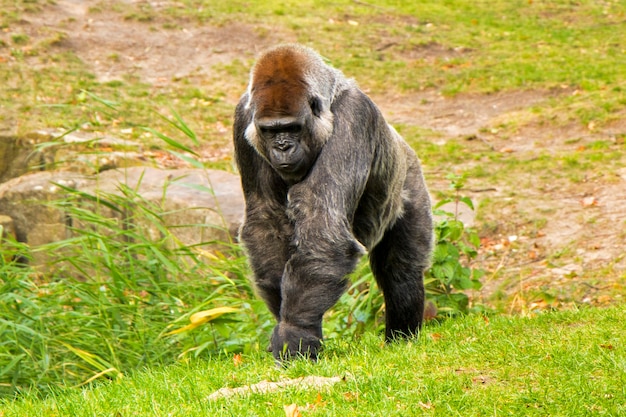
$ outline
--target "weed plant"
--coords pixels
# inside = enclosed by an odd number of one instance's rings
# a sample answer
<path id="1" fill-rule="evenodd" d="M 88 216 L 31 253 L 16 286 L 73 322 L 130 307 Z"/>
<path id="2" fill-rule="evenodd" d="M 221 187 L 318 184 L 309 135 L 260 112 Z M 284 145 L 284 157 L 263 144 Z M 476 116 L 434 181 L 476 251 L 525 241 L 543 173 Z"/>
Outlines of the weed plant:
<path id="1" fill-rule="evenodd" d="M 192 352 L 196 354 L 259 349 L 259 342 L 269 330 L 269 315 L 261 304 L 254 299 L 246 277 L 245 259 L 236 247 L 222 244 L 231 253 L 228 257 L 218 250 L 211 253 L 181 244 L 165 225 L 163 219 L 164 212 L 157 206 L 141 198 L 134 190 L 121 186 L 121 194 L 99 194 L 90 196 L 69 189 L 66 198 L 56 203 L 77 226 L 72 227 L 73 237 L 34 249 L 13 241 L 4 240 L 0 270 L 0 363 L 1 393 L 5 395 L 32 388 L 43 389 L 56 384 L 82 385 L 99 378 L 118 379 L 128 370 L 172 362 L 180 355 Z M 238 309 L 228 320 L 217 320 L 196 333 L 189 333 L 181 337 L 165 337 L 164 332 L 197 310 L 218 305 L 227 305 Z M 45 275 L 17 262 L 26 257 L 31 249 L 50 253 L 52 260 Z"/>
<path id="2" fill-rule="evenodd" d="M 483 307 L 479 305 L 470 306 L 470 297 L 464 292 L 470 290 L 479 290 L 482 286 L 480 280 L 484 274 L 483 270 L 470 267 L 471 261 L 477 256 L 480 245 L 480 239 L 476 231 L 466 227 L 459 217 L 459 205 L 463 204 L 474 211 L 473 201 L 468 197 L 462 196 L 460 193 L 465 184 L 465 176 L 450 173 L 448 177 L 453 196 L 449 198 L 444 198 L 435 205 L 435 212 L 440 219 L 435 226 L 435 243 L 431 268 L 427 271 L 425 279 L 427 293 L 441 311 L 451 315 L 470 312 L 470 308 L 480 311 Z M 454 212 L 447 212 L 440 208 L 447 203 L 453 203 Z"/>

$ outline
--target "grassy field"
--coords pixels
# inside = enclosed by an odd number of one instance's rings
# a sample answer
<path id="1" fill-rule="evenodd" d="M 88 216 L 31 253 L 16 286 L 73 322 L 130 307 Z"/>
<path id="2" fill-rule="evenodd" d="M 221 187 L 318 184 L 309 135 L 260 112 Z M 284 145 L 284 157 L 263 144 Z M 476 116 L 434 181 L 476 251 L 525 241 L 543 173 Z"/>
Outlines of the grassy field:
<path id="1" fill-rule="evenodd" d="M 128 227 L 94 213 L 75 196 L 59 204 L 89 226 L 69 240 L 34 249 L 23 243 L 0 244 L 0 417 L 38 415 L 284 415 L 283 405 L 296 404 L 303 415 L 618 415 L 626 414 L 624 330 L 622 321 L 626 283 L 626 60 L 626 3 L 622 1 L 326 1 L 228 1 L 127 2 L 24 0 L 0 0 L 0 135 L 32 141 L 38 129 L 72 130 L 132 140 L 141 145 L 141 162 L 170 167 L 185 165 L 154 132 L 161 132 L 179 144 L 191 147 L 201 165 L 233 171 L 231 130 L 233 109 L 247 82 L 249 69 L 258 50 L 280 42 L 300 42 L 315 48 L 365 90 L 420 155 L 434 200 L 450 198 L 449 174 L 466 177 L 463 190 L 478 206 L 474 225 L 482 244 L 477 257 L 463 262 L 486 271 L 482 290 L 469 293 L 472 307 L 493 313 L 431 322 L 417 341 L 383 348 L 376 331 L 380 329 L 380 294 L 364 290 L 367 276 L 355 276 L 355 287 L 328 316 L 325 329 L 328 339 L 324 357 L 317 365 L 299 362 L 284 370 L 277 369 L 264 351 L 272 322 L 263 304 L 255 299 L 246 278 L 249 273 L 240 249 L 209 253 L 178 245 L 163 223 L 159 207 L 144 204 L 130 189 L 123 200 L 103 195 L 103 200 L 117 208 L 139 207 L 132 220 L 138 225 L 154 224 L 162 239 L 152 241 L 141 227 Z M 275 392 L 209 401 L 205 398 L 215 390 L 309 375 L 342 378 L 340 383 L 321 389 L 284 388 Z M 191 313 L 225 305 L 238 311 L 198 330 L 175 336 L 164 334 L 187 323 Z M 13 260 L 32 251 L 55 253 L 59 262 L 49 275 L 17 265 Z M 175 126 L 175 113 L 198 135 L 198 143 Z M 60 169 L 73 165 L 74 161 L 56 161 Z M 66 147 L 61 137 L 46 145 Z M 110 153 L 109 146 L 85 152 Z"/>
<path id="2" fill-rule="evenodd" d="M 319 363 L 296 362 L 286 370 L 277 369 L 268 353 L 217 356 L 211 359 L 184 361 L 176 365 L 133 372 L 125 377 L 84 390 L 58 390 L 45 399 L 28 396 L 17 401 L 0 403 L 3 416 L 149 416 L 158 415 L 181 416 L 200 415 L 223 416 L 241 415 L 252 416 L 334 416 L 343 415 L 388 416 L 426 415 L 441 416 L 529 415 L 554 416 L 597 415 L 617 416 L 626 414 L 626 336 L 623 330 L 623 316 L 626 311 L 623 306 L 604 309 L 587 308 L 575 311 L 543 313 L 526 317 L 485 317 L 476 315 L 427 326 L 419 339 L 382 348 L 381 339 L 371 333 L 357 342 L 330 340 Z M 288 386 L 265 392 L 245 393 L 209 400 L 208 396 L 220 389 L 248 386 L 264 381 L 279 381 L 312 375 L 329 378 L 338 377 L 340 382 L 323 386 Z M 286 413 L 283 407 L 296 404 L 301 415 Z"/>

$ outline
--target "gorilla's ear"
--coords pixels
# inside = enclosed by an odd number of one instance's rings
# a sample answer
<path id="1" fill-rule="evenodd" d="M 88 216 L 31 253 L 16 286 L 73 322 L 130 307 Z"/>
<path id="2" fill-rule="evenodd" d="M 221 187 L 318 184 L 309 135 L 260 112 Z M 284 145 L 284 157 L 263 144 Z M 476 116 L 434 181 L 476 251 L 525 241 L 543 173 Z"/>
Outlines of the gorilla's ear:
<path id="1" fill-rule="evenodd" d="M 316 96 L 313 96 L 309 101 L 309 102 L 313 115 L 319 118 L 322 111 L 322 103 L 320 98 Z"/>

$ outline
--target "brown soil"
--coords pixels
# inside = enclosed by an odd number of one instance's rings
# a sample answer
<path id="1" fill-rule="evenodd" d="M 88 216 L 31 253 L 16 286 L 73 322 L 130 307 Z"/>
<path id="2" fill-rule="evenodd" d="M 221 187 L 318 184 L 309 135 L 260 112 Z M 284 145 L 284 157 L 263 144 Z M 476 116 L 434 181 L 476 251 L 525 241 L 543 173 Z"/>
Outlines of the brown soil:
<path id="1" fill-rule="evenodd" d="M 66 34 L 59 46 L 72 51 L 83 61 L 90 64 L 98 79 L 104 82 L 130 75 L 136 76 L 149 83 L 162 84 L 170 82 L 174 79 L 197 73 L 201 74 L 210 71 L 212 65 L 232 62 L 236 59 L 251 59 L 259 50 L 286 38 L 273 28 L 253 27 L 238 23 L 232 23 L 221 26 L 201 26 L 191 25 L 175 30 L 160 29 L 160 25 L 141 22 L 97 5 L 102 4 L 96 1 L 60 0 L 46 7 L 46 12 L 27 16 L 32 31 L 44 29 L 61 31 Z M 98 11 L 90 12 L 91 6 L 98 7 Z M 131 0 L 127 3 L 146 3 Z"/>
<path id="2" fill-rule="evenodd" d="M 502 290 L 520 301 L 519 309 L 559 305 L 557 301 L 539 295 L 542 291 L 579 302 L 602 303 L 619 299 L 626 272 L 626 230 L 626 170 L 622 169 L 615 174 L 597 175 L 576 183 L 561 181 L 550 182 L 529 171 L 525 178 L 476 180 L 469 185 L 470 194 L 477 202 L 487 196 L 501 208 L 478 216 L 487 226 L 480 261 L 489 271 L 483 296 Z M 166 84 L 179 77 L 210 70 L 213 64 L 251 59 L 260 49 L 279 42 L 294 41 L 294 36 L 288 33 L 280 33 L 273 28 L 259 28 L 240 23 L 169 30 L 155 29 L 150 25 L 105 10 L 97 13 L 87 13 L 92 1 L 59 0 L 46 6 L 46 12 L 29 16 L 22 24 L 35 37 L 37 31 L 52 30 L 66 33 L 59 46 L 71 50 L 92 68 L 98 79 L 105 81 L 131 74 L 153 84 Z M 529 160 L 535 156 L 572 151 L 588 142 L 601 139 L 613 141 L 626 131 L 626 126 L 617 124 L 601 133 L 576 124 L 555 126 L 523 123 L 504 139 L 496 133 L 499 124 L 517 120 L 524 111 L 555 96 L 576 93 L 565 89 L 555 91 L 517 91 L 486 95 L 462 95 L 447 99 L 434 91 L 397 95 L 383 95 L 374 98 L 392 123 L 415 125 L 438 132 L 435 141 L 462 140 L 469 152 L 488 149 L 509 154 L 512 159 Z M 445 50 L 433 43 L 411 51 L 400 51 L 396 53 L 425 56 L 458 55 L 466 51 Z M 434 178 L 431 188 L 445 188 L 448 184 Z M 472 189 L 495 189 L 491 191 L 471 193 Z M 536 219 L 545 219 L 541 226 L 536 226 Z M 380 48 L 393 48 L 391 43 Z"/>

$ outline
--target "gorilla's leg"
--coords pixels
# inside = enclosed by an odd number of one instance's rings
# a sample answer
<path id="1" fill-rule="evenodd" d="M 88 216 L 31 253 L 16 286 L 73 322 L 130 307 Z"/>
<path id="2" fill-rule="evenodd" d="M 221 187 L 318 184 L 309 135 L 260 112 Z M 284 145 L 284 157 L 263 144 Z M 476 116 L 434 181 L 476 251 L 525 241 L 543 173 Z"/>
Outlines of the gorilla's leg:
<path id="1" fill-rule="evenodd" d="M 258 293 L 265 301 L 275 318 L 279 319 L 282 300 L 281 291 L 281 283 L 286 262 L 289 258 L 290 242 L 293 231 L 292 227 L 284 213 L 267 208 L 249 212 L 240 234 L 241 239 L 245 244 L 248 253 L 249 261 L 254 273 L 255 285 Z"/>
<path id="2" fill-rule="evenodd" d="M 398 337 L 408 337 L 415 334 L 420 330 L 423 318 L 424 306 L 424 294 L 423 275 L 424 271 L 429 265 L 431 249 L 432 233 L 429 204 L 406 203 L 404 214 L 384 236 L 374 249 L 370 251 L 370 264 L 378 284 L 384 295 L 386 307 L 386 340 L 390 341 Z"/>
<path id="3" fill-rule="evenodd" d="M 353 238 L 346 227 L 319 228 L 321 225 L 332 222 L 332 218 L 317 218 L 313 215 L 306 225 L 301 224 L 296 226 L 295 238 L 297 242 L 297 248 L 287 263 L 282 283 L 282 303 L 279 322 L 272 337 L 272 349 L 276 359 L 285 359 L 301 353 L 315 361 L 322 337 L 322 321 L 324 313 L 336 303 L 347 287 L 346 275 L 352 271 L 363 252 L 361 247 Z M 297 236 L 306 236 L 306 239 L 299 240 Z"/>

